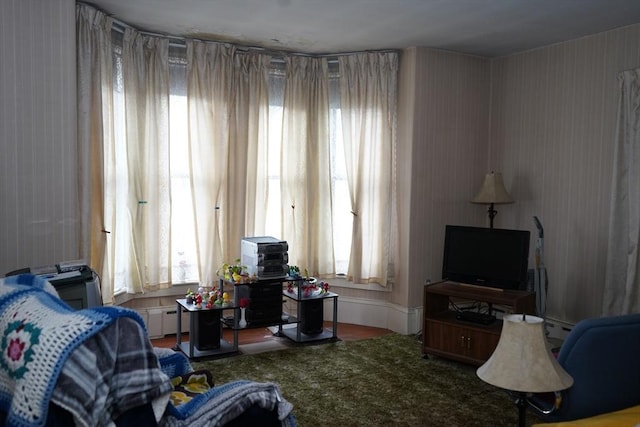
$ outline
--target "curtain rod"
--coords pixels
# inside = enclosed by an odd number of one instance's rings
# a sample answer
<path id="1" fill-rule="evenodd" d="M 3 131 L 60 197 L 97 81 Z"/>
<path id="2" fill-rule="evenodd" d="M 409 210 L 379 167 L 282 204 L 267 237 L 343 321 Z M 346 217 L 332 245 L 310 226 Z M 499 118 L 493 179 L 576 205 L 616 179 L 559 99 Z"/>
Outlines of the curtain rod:
<path id="1" fill-rule="evenodd" d="M 368 50 L 327 54 L 314 54 L 294 52 L 261 47 L 257 46 L 250 46 L 229 42 L 213 40 L 206 40 L 195 38 L 191 38 L 151 32 L 137 28 L 116 18 L 111 14 L 93 5 L 79 1 L 76 3 L 85 5 L 101 11 L 112 19 L 116 31 L 123 32 L 127 28 L 136 31 L 141 34 L 156 37 L 166 38 L 170 39 L 170 45 L 177 47 L 184 47 L 187 40 L 194 40 L 206 43 L 210 43 L 229 44 L 235 46 L 238 50 L 249 53 L 254 51 L 275 56 L 299 56 L 317 58 L 336 58 L 339 56 L 346 56 L 364 53 L 397 53 L 400 51 L 396 49 Z"/>

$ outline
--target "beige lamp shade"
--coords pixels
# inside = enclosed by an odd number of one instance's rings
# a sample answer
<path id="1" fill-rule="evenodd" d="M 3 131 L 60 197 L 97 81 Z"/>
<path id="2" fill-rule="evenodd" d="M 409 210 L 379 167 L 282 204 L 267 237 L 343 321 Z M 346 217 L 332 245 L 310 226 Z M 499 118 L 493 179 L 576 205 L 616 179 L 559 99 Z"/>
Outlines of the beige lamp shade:
<path id="1" fill-rule="evenodd" d="M 544 330 L 544 319 L 535 316 L 519 314 L 505 316 L 503 320 L 503 327 L 498 344 L 494 352 L 487 362 L 477 369 L 477 374 L 480 379 L 497 387 L 512 391 L 537 393 L 558 391 L 566 389 L 573 385 L 573 379 L 560 365 L 547 347 Z"/>
<path id="2" fill-rule="evenodd" d="M 481 189 L 471 202 L 473 203 L 492 204 L 500 204 L 513 203 L 513 202 L 504 185 L 502 174 L 492 172 L 487 174 L 486 173 Z"/>

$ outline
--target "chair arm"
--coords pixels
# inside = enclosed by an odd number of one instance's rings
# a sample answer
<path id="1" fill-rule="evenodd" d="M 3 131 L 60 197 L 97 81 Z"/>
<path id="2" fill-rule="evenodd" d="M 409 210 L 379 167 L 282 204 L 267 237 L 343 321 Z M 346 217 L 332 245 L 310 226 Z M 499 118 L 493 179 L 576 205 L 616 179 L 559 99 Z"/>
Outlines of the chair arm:
<path id="1" fill-rule="evenodd" d="M 562 392 L 552 392 L 554 393 L 536 394 L 532 394 L 527 397 L 527 402 L 530 407 L 534 409 L 534 411 L 544 416 L 550 415 L 560 408 L 562 404 L 562 398 L 563 400 Z"/>
<path id="2" fill-rule="evenodd" d="M 154 351 L 158 360 L 161 369 L 170 379 L 193 371 L 188 358 L 181 352 L 170 349 L 154 347 Z"/>

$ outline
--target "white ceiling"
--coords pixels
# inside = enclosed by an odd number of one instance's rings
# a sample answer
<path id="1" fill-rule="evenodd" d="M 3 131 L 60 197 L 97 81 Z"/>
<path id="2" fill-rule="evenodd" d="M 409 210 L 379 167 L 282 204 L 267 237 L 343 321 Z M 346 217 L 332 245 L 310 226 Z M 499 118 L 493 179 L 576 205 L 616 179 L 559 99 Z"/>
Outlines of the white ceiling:
<path id="1" fill-rule="evenodd" d="M 412 46 L 423 46 L 491 57 L 507 55 L 640 22 L 640 0 L 86 0 L 117 19 L 145 31 L 206 40 L 227 41 L 250 46 L 312 54 L 336 53 L 383 49 L 399 49 Z"/>

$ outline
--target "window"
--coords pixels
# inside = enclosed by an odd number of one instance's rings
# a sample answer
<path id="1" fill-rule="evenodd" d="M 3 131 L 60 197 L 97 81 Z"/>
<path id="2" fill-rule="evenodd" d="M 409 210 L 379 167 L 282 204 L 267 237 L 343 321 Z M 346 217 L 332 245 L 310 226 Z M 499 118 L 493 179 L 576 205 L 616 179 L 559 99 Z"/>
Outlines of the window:
<path id="1" fill-rule="evenodd" d="M 342 137 L 339 84 L 337 79 L 338 73 L 336 68 L 332 75 L 329 87 L 329 101 L 330 113 L 329 118 L 330 136 L 332 192 L 333 206 L 339 206 L 332 210 L 335 266 L 336 275 L 346 275 L 348 266 L 351 245 L 352 225 L 352 218 L 350 210 L 344 207 L 350 206 Z M 280 208 L 282 204 L 280 189 L 280 169 L 281 165 L 280 144 L 282 133 L 284 85 L 284 74 L 277 66 L 270 74 L 269 117 L 269 196 L 268 218 L 266 226 L 266 234 L 279 237 L 282 221 Z"/>
<path id="2" fill-rule="evenodd" d="M 172 205 L 179 206 L 179 209 L 172 209 L 171 222 L 171 243 L 172 263 L 172 283 L 186 283 L 199 281 L 196 252 L 196 239 L 192 195 L 190 189 L 191 181 L 187 142 L 188 128 L 186 81 L 186 64 L 183 58 L 172 56 L 170 60 L 169 70 L 170 82 L 170 96 L 169 113 L 170 121 L 171 201 Z"/>
<path id="3" fill-rule="evenodd" d="M 332 196 L 336 207 L 332 212 L 335 266 L 336 275 L 347 275 L 351 247 L 352 229 L 352 213 L 347 207 L 351 206 L 347 178 L 341 118 L 339 85 L 337 79 L 333 77 L 330 81 L 330 94 L 329 98 L 330 108 L 330 132 L 332 176 Z"/>
<path id="4" fill-rule="evenodd" d="M 105 301 L 110 301 L 116 292 L 139 293 L 180 283 L 216 283 L 216 268 L 238 255 L 242 235 L 270 234 L 289 241 L 294 263 L 325 278 L 348 271 L 348 279 L 358 284 L 378 283 L 383 287 L 392 282 L 397 234 L 395 192 L 395 142 L 398 52 L 364 52 L 340 55 L 332 58 L 287 54 L 277 60 L 262 50 L 188 39 L 174 43 L 167 37 L 145 34 L 110 19 L 86 5 L 78 5 L 78 26 L 78 156 L 88 162 L 103 161 L 102 167 L 86 168 L 80 181 L 81 254 L 100 270 Z"/>
<path id="5" fill-rule="evenodd" d="M 170 192 L 171 212 L 170 234 L 165 241 L 170 255 L 168 264 L 160 268 L 164 270 L 159 276 L 172 284 L 195 283 L 200 282 L 192 194 L 192 178 L 190 174 L 188 133 L 187 70 L 183 47 L 172 47 L 169 68 L 169 105 L 170 187 L 162 190 Z M 333 206 L 341 207 L 332 211 L 333 228 L 335 267 L 336 274 L 346 275 L 351 244 L 352 222 L 342 139 L 339 85 L 335 69 L 330 84 L 330 109 L 331 169 Z M 131 196 L 127 155 L 125 129 L 126 125 L 125 108 L 124 77 L 122 63 L 122 35 L 114 31 L 114 116 L 115 142 L 112 153 L 105 154 L 107 158 L 114 156 L 113 168 L 107 171 L 108 178 L 113 181 L 114 194 L 106 194 L 107 199 L 115 202 L 112 208 L 116 226 L 115 236 L 129 236 L 131 232 L 131 215 L 126 202 Z M 269 84 L 268 189 L 269 193 L 265 234 L 280 237 L 282 226 L 280 186 L 280 144 L 282 133 L 284 75 L 281 67 L 273 66 Z M 135 256 L 127 239 L 115 238 L 114 243 L 114 293 L 125 291 L 125 283 L 131 276 L 131 259 Z"/>

